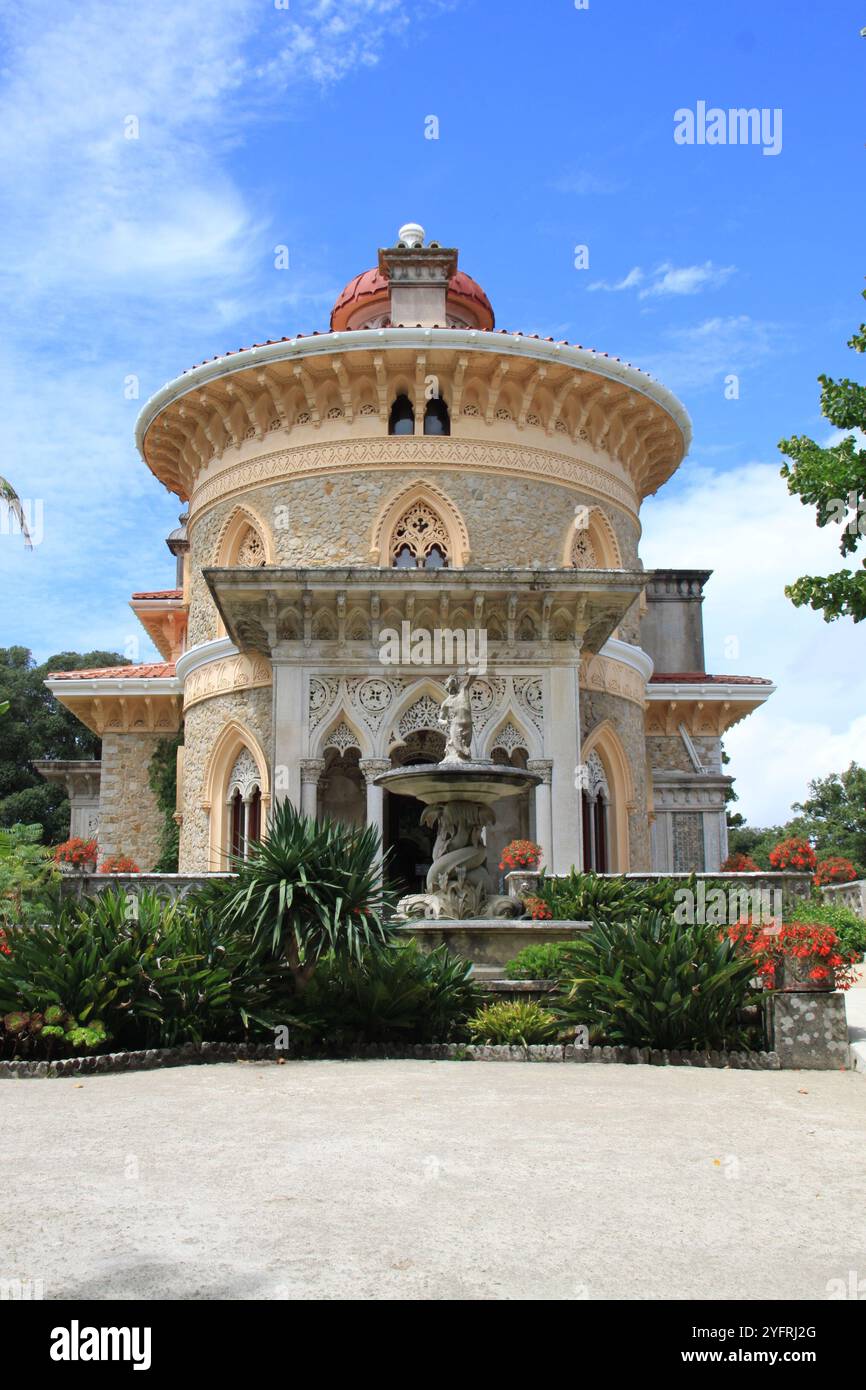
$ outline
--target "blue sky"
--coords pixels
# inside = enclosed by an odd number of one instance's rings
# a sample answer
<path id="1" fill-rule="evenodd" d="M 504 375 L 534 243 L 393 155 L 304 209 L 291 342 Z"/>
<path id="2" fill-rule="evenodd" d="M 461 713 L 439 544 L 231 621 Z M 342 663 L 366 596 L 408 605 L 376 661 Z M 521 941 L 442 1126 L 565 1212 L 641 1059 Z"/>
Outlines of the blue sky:
<path id="1" fill-rule="evenodd" d="M 817 373 L 855 373 L 862 364 L 844 345 L 863 315 L 864 10 L 849 0 L 822 7 L 800 0 L 729 0 L 723 5 L 557 0 L 292 0 L 286 9 L 268 0 L 152 0 L 146 7 L 80 0 L 73 6 L 0 4 L 0 278 L 5 330 L 0 341 L 0 472 L 44 506 L 44 536 L 33 553 L 0 533 L 0 645 L 27 644 L 41 660 L 61 649 L 114 648 L 146 661 L 154 652 L 126 606 L 132 590 L 172 584 L 173 563 L 163 543 L 179 508 L 137 458 L 131 434 L 142 401 L 188 365 L 249 342 L 325 326 L 336 293 L 408 219 L 461 250 L 461 264 L 488 289 L 500 326 L 551 335 L 608 351 L 650 371 L 680 395 L 695 421 L 695 447 L 675 479 L 644 507 L 645 563 L 713 567 L 705 608 L 708 670 L 773 676 L 781 687 L 768 706 L 728 736 L 743 810 L 754 824 L 783 818 L 810 778 L 866 758 L 866 719 L 862 707 L 866 631 L 791 608 L 781 593 L 788 579 L 841 566 L 831 535 L 820 533 L 778 477 L 777 439 L 795 432 L 831 437 L 818 412 Z M 759 146 L 681 146 L 673 140 L 675 110 L 708 106 L 782 109 L 782 151 L 766 156 Z M 274 269 L 274 246 L 289 246 L 290 270 Z M 589 246 L 589 269 L 574 268 L 574 246 Z M 726 375 L 739 376 L 739 400 L 724 399 Z M 439 139 L 424 139 L 427 116 L 439 118 Z M 127 377 L 139 378 L 139 399 L 124 398 Z M 138 139 L 125 139 L 126 117 L 138 118 Z"/>

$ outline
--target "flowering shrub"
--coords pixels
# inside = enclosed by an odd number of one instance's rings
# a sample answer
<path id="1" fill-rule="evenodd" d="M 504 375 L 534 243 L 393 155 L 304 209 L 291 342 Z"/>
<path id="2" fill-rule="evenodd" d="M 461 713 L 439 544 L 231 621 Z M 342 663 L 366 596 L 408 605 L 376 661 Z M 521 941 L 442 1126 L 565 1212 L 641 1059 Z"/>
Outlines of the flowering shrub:
<path id="1" fill-rule="evenodd" d="M 818 863 L 814 878 L 815 885 L 819 887 L 830 884 L 849 882 L 857 878 L 857 872 L 850 860 L 840 856 L 832 856 Z"/>
<path id="2" fill-rule="evenodd" d="M 99 867 L 99 873 L 139 873 L 140 869 L 130 857 L 119 854 L 112 856 L 108 856 Z"/>
<path id="3" fill-rule="evenodd" d="M 541 860 L 542 851 L 539 845 L 527 840 L 512 840 L 503 851 L 503 856 L 498 868 L 502 870 L 536 870 Z"/>
<path id="4" fill-rule="evenodd" d="M 769 857 L 771 865 L 774 870 L 794 870 L 814 872 L 817 860 L 814 850 L 807 840 L 793 837 L 778 843 L 770 852 Z"/>
<path id="5" fill-rule="evenodd" d="M 0 928 L 0 954 L 10 955 L 11 951 L 7 943 L 5 934 Z"/>
<path id="6" fill-rule="evenodd" d="M 759 872 L 759 866 L 746 854 L 737 852 L 729 855 L 721 866 L 721 872 L 737 873 Z"/>
<path id="7" fill-rule="evenodd" d="M 530 916 L 534 920 L 551 920 L 553 917 L 553 912 L 551 908 L 544 900 L 537 896 L 533 895 L 528 895 L 524 900 L 524 904 Z"/>
<path id="8" fill-rule="evenodd" d="M 775 987 L 778 964 L 786 958 L 812 962 L 806 976 L 818 986 L 824 986 L 835 972 L 835 988 L 847 991 L 856 980 L 854 966 L 858 959 L 858 953 L 841 949 L 836 931 L 831 927 L 817 923 L 784 923 L 776 933 L 750 920 L 731 925 L 727 933 L 730 939 L 753 957 L 757 974 L 769 990 Z"/>
<path id="9" fill-rule="evenodd" d="M 97 842 L 91 839 L 86 841 L 80 837 L 73 837 L 57 846 L 54 852 L 55 863 L 64 863 L 78 867 L 97 862 Z"/>

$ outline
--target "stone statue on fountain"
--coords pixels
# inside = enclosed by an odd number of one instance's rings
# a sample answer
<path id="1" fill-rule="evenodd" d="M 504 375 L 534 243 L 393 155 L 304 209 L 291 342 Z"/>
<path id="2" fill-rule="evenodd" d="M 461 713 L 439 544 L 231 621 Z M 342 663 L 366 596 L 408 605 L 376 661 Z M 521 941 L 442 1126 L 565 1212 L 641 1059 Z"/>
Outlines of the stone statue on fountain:
<path id="1" fill-rule="evenodd" d="M 472 715 L 470 689 L 474 676 L 451 674 L 446 681 L 446 693 L 437 719 L 446 736 L 445 754 L 439 765 L 399 769 L 382 775 L 377 781 L 392 791 L 415 796 L 426 803 L 420 822 L 436 830 L 431 866 L 426 876 L 426 892 L 403 897 L 397 909 L 401 919 L 485 919 L 516 916 L 523 910 L 521 902 L 505 895 L 492 894 L 484 832 L 496 820 L 490 803 L 525 789 L 539 779 L 535 774 L 472 759 Z"/>

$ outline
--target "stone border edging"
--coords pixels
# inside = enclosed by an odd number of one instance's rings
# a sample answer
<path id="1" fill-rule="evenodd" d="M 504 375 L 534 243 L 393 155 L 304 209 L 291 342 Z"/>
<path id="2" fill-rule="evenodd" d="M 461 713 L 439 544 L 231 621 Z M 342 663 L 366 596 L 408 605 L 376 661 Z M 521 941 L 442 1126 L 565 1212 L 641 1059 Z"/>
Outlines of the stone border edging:
<path id="1" fill-rule="evenodd" d="M 403 1048 L 386 1044 L 367 1044 L 353 1049 L 284 1053 L 269 1044 L 191 1043 L 172 1048 L 111 1053 L 46 1061 L 0 1061 L 0 1079 L 45 1078 L 113 1073 L 222 1062 L 250 1061 L 389 1060 L 447 1060 L 560 1063 L 564 1062 L 693 1067 L 720 1069 L 781 1070 L 780 1058 L 776 1052 L 702 1052 L 607 1046 L 580 1048 L 573 1045 L 491 1046 L 453 1043 L 412 1045 Z"/>

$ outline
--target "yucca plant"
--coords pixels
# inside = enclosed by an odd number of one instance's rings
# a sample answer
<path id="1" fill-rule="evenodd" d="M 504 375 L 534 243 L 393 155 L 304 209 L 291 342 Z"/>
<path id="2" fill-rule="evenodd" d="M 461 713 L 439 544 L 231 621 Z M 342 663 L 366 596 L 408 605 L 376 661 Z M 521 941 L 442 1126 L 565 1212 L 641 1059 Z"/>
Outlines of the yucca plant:
<path id="1" fill-rule="evenodd" d="M 379 833 L 373 825 L 361 829 L 324 819 L 317 821 L 299 814 L 288 800 L 281 801 L 270 818 L 267 839 L 253 845 L 247 859 L 238 865 L 237 879 L 201 891 L 198 902 L 219 909 L 227 921 L 248 929 L 257 945 L 288 965 L 299 993 L 306 988 L 320 959 L 327 953 L 359 961 L 365 948 L 388 941 L 392 933 L 383 919 L 394 899 L 383 887 Z"/>
<path id="2" fill-rule="evenodd" d="M 468 1030 L 474 1042 L 487 1045 L 508 1045 L 526 1047 L 530 1045 L 555 1042 L 559 1029 L 558 1018 L 536 1001 L 515 1000 L 511 1001 L 498 1001 L 484 1005 L 467 1023 Z"/>
<path id="3" fill-rule="evenodd" d="M 555 1011 L 565 1025 L 586 1025 L 592 1034 L 612 1044 L 663 1049 L 709 1049 L 751 1046 L 751 1029 L 741 1021 L 744 1010 L 760 1002 L 753 981 L 755 962 L 737 952 L 733 943 L 714 926 L 678 923 L 671 914 L 645 913 L 624 924 L 595 921 L 572 947 L 573 977 Z"/>

